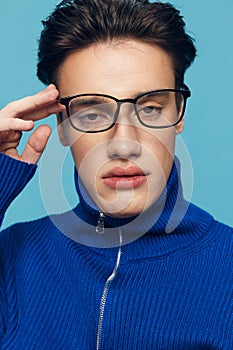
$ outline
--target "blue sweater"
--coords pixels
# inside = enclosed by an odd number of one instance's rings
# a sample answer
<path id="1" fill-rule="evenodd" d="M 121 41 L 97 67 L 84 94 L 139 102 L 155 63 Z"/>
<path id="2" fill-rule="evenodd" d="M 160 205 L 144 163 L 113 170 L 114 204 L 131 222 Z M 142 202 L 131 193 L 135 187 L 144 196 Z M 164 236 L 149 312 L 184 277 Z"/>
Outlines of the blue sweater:
<path id="1" fill-rule="evenodd" d="M 137 350 L 216 349 L 233 350 L 233 275 L 232 262 L 233 258 L 232 229 L 216 221 L 208 214 L 192 204 L 185 202 L 180 187 L 179 175 L 174 165 L 166 188 L 155 206 L 143 216 L 129 220 L 114 220 L 109 217 L 103 218 L 88 197 L 87 193 L 79 186 L 76 173 L 76 184 L 80 197 L 80 203 L 73 211 L 29 222 L 16 224 L 1 232 L 0 237 L 0 349 L 29 350 L 70 350 L 74 349 L 91 350 L 97 349 L 110 350 Z M 36 166 L 25 164 L 0 154 L 0 212 L 2 221 L 6 209 L 35 173 Z M 101 235 L 95 231 L 97 222 L 105 228 Z"/>

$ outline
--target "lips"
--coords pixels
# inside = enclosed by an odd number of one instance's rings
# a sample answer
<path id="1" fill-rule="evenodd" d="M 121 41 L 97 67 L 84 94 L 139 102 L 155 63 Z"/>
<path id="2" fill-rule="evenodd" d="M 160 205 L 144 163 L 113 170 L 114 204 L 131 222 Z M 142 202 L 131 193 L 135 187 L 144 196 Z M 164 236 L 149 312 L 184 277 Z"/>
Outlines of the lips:
<path id="1" fill-rule="evenodd" d="M 114 189 L 130 189 L 135 188 L 140 186 L 144 183 L 146 182 L 148 174 L 145 174 L 142 170 L 142 169 L 136 166 L 120 167 L 119 166 L 112 169 L 106 173 L 103 177 L 103 183 L 107 186 Z"/>

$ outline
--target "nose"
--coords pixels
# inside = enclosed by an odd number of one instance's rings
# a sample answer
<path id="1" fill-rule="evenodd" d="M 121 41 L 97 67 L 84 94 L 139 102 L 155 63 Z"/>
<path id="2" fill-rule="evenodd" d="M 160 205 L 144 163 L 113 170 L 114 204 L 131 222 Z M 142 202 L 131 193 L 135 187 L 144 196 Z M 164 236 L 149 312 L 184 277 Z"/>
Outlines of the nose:
<path id="1" fill-rule="evenodd" d="M 115 126 L 113 127 L 111 137 L 108 143 L 108 156 L 112 159 L 116 158 L 127 159 L 138 158 L 141 154 L 142 148 L 139 137 L 139 128 L 135 125 L 134 125 L 130 119 L 130 112 L 125 110 L 125 113 L 122 107 L 121 112 L 118 116 L 118 120 Z"/>

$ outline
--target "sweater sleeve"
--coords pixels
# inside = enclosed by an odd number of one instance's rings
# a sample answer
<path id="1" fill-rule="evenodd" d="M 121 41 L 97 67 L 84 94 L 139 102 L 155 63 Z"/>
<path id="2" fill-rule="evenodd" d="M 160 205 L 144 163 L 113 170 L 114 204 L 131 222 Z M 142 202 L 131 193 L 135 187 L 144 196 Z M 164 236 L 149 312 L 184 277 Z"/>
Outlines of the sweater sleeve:
<path id="1" fill-rule="evenodd" d="M 7 209 L 11 203 L 23 189 L 27 184 L 33 176 L 36 170 L 37 166 L 19 161 L 0 153 L 0 227 Z M 2 232 L 0 242 L 0 348 L 2 348 L 2 344 L 5 331 L 7 314 L 7 305 L 5 292 L 5 281 L 4 274 L 3 253 L 2 246 L 4 239 L 4 235 Z"/>
<path id="2" fill-rule="evenodd" d="M 26 163 L 19 161 L 0 153 L 0 226 L 1 226 L 5 213 L 7 209 L 11 203 L 23 189 L 27 184 L 33 176 L 36 170 L 37 166 L 35 165 Z"/>
<path id="3" fill-rule="evenodd" d="M 4 276 L 3 272 L 3 268 L 1 259 L 1 255 L 0 257 L 0 348 L 2 348 L 2 343 L 5 331 L 5 323 L 6 325 L 5 319 L 7 315 L 6 301 L 5 294 Z"/>

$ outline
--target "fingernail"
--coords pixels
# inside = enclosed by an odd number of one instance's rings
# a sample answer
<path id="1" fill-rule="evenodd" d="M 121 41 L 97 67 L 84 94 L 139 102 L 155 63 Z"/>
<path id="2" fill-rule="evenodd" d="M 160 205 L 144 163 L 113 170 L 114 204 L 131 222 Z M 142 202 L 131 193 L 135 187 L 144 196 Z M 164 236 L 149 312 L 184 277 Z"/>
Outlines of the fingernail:
<path id="1" fill-rule="evenodd" d="M 45 93 L 48 93 L 50 91 L 55 87 L 53 86 L 55 85 L 51 84 L 49 85 L 43 90 L 41 90 Z"/>
<path id="2" fill-rule="evenodd" d="M 50 89 L 55 88 L 57 87 L 53 84 L 50 84 L 48 87 Z"/>

